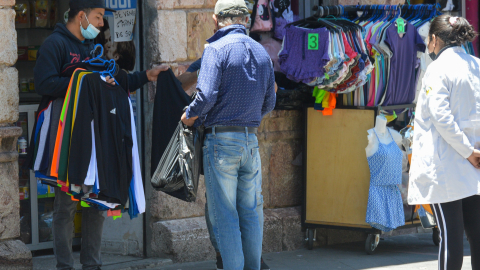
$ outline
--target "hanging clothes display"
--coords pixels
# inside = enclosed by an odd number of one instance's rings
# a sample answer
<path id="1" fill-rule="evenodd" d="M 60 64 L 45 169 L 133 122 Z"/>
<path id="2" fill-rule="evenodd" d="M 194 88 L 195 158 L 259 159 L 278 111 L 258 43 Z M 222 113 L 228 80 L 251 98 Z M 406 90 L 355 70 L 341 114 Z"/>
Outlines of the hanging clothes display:
<path id="1" fill-rule="evenodd" d="M 308 18 L 303 20 L 287 25 L 282 49 L 279 54 L 279 60 L 282 72 L 291 80 L 304 83 L 332 93 L 348 93 L 365 84 L 370 73 L 374 68 L 368 56 L 365 44 L 361 37 L 361 27 L 345 19 L 339 18 L 330 19 Z"/>
<path id="2" fill-rule="evenodd" d="M 418 86 L 421 82 L 424 72 L 430 61 L 426 49 L 426 40 L 431 19 L 441 14 L 436 9 L 434 5 L 419 5 L 413 6 L 405 5 L 400 8 L 396 6 L 383 6 L 357 6 L 355 10 L 364 11 L 360 17 L 353 15 L 351 19 L 364 28 L 363 36 L 367 44 L 369 54 L 374 60 L 375 70 L 372 74 L 369 82 L 363 87 L 363 91 L 357 91 L 343 98 L 344 105 L 355 106 L 382 106 L 410 104 L 416 100 L 416 94 Z"/>
<path id="3" fill-rule="evenodd" d="M 287 78 L 297 82 L 302 82 L 310 86 L 315 86 L 313 94 L 316 100 L 314 107 L 325 115 L 331 115 L 336 105 L 337 94 L 349 93 L 362 88 L 368 81 L 371 73 L 374 68 L 372 60 L 368 55 L 367 47 L 362 37 L 362 27 L 343 18 L 321 18 L 315 16 L 287 25 L 285 29 L 286 33 L 283 39 L 283 45 L 279 55 L 280 68 Z"/>
<path id="4" fill-rule="evenodd" d="M 119 69 L 114 60 L 106 61 L 97 56 L 93 59 L 79 64 L 70 65 L 64 69 L 65 73 L 72 74 L 63 105 L 55 101 L 50 103 L 38 115 L 34 138 L 33 169 L 37 178 L 50 185 L 60 187 L 62 191 L 72 196 L 73 201 L 82 201 L 83 207 L 95 207 L 101 210 L 108 210 L 110 216 L 120 216 L 119 210 L 127 209 L 132 219 L 145 211 L 145 198 L 141 173 L 133 111 L 128 90 L 128 76 L 126 72 Z M 115 80 L 114 86 L 105 81 L 108 75 Z M 58 129 L 51 128 L 50 121 L 58 121 Z M 60 113 L 52 114 L 57 109 Z"/>

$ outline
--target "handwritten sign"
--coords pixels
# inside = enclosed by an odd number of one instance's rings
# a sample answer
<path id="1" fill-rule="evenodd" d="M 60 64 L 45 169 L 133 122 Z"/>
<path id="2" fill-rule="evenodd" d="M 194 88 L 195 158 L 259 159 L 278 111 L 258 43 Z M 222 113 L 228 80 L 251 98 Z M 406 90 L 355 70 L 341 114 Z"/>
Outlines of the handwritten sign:
<path id="1" fill-rule="evenodd" d="M 131 41 L 133 38 L 133 32 L 135 24 L 136 16 L 136 9 L 123 9 L 125 10 L 120 10 L 114 13 L 113 12 L 114 20 L 114 42 L 120 42 Z"/>

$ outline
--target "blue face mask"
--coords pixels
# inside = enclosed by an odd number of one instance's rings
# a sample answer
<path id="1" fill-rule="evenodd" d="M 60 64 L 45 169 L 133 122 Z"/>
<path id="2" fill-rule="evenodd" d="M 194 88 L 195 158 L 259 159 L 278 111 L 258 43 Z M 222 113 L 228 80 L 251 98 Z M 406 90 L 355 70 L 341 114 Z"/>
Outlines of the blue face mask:
<path id="1" fill-rule="evenodd" d="M 87 21 L 89 24 L 87 28 L 88 29 L 84 29 L 80 22 L 80 27 L 81 33 L 85 39 L 95 39 L 98 35 L 100 32 L 100 30 L 99 30 L 91 24 L 89 23 L 88 19 L 85 14 L 85 17 Z"/>

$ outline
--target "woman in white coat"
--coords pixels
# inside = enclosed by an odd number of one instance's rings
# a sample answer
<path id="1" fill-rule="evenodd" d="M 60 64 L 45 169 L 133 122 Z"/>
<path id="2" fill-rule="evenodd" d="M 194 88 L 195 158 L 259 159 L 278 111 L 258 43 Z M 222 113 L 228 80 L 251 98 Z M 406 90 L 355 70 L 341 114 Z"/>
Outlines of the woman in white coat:
<path id="1" fill-rule="evenodd" d="M 432 21 L 429 32 L 428 51 L 434 62 L 427 67 L 417 105 L 416 112 L 412 162 L 411 167 L 408 200 L 410 205 L 432 204 L 434 209 L 442 239 L 439 254 L 439 270 L 461 270 L 463 262 L 463 235 L 465 231 L 469 240 L 471 251 L 472 270 L 480 270 L 480 150 L 480 112 L 480 60 L 467 54 L 461 45 L 473 40 L 477 34 L 465 18 L 442 15 Z"/>

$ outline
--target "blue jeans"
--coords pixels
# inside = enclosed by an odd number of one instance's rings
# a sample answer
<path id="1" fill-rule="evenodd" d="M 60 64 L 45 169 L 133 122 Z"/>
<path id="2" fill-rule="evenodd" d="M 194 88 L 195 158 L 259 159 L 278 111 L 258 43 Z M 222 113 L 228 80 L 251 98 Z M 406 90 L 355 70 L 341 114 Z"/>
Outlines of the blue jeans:
<path id="1" fill-rule="evenodd" d="M 262 189 L 262 179 L 263 178 L 259 177 L 257 178 L 258 182 L 256 183 L 257 189 L 256 193 L 257 195 L 257 206 L 256 210 L 259 217 L 259 221 L 260 227 L 262 230 L 262 236 L 263 234 L 264 223 L 263 212 L 263 207 L 264 203 L 262 193 L 261 195 Z M 205 215 L 207 227 L 211 243 L 215 250 L 215 252 L 220 253 L 213 230 L 211 220 L 210 222 L 208 207 L 208 202 L 206 202 L 205 205 Z"/>
<path id="2" fill-rule="evenodd" d="M 257 207 L 263 199 L 261 193 L 261 162 L 256 134 L 240 133 L 216 133 L 207 134 L 204 143 L 204 168 L 208 209 L 208 219 L 211 223 L 215 238 L 223 260 L 224 269 L 237 270 L 249 269 L 256 270 L 260 269 L 260 261 L 262 249 L 263 230 L 261 223 L 263 224 L 263 207 Z"/>

